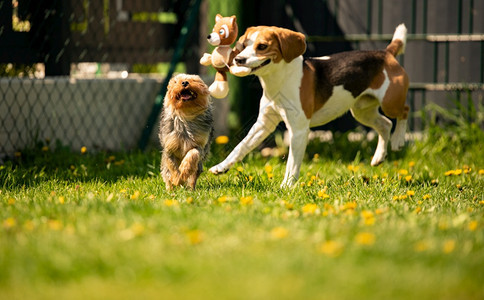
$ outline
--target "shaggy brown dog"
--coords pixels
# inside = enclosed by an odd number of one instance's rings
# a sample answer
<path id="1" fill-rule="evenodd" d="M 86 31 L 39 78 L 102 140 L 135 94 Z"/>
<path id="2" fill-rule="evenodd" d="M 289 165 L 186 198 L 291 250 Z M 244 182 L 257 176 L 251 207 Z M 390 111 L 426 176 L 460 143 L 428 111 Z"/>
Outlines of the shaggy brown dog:
<path id="1" fill-rule="evenodd" d="M 164 106 L 161 115 L 161 121 L 159 135 L 161 145 L 163 149 L 161 164 L 161 173 L 167 189 L 171 190 L 173 186 L 186 185 L 191 189 L 195 189 L 197 179 L 203 170 L 202 164 L 210 150 L 210 145 L 213 139 L 213 118 L 212 105 L 208 88 L 199 76 L 195 75 L 180 74 L 175 76 L 170 80 L 167 93 L 164 100 Z"/>

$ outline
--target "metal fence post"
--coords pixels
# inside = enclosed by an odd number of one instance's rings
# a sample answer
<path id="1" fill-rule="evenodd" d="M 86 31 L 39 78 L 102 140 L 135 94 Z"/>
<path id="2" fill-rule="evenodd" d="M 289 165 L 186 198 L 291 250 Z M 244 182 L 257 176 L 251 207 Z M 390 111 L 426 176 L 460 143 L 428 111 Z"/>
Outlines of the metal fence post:
<path id="1" fill-rule="evenodd" d="M 201 2 L 201 0 L 195 0 L 191 7 L 186 21 L 181 30 L 180 36 L 177 42 L 172 59 L 171 60 L 168 72 L 157 95 L 150 114 L 145 125 L 138 145 L 141 150 L 145 150 L 157 119 L 161 111 L 163 103 L 163 99 L 167 90 L 168 83 L 174 72 L 177 64 L 181 58 L 185 47 L 188 35 L 193 27 L 198 16 Z"/>

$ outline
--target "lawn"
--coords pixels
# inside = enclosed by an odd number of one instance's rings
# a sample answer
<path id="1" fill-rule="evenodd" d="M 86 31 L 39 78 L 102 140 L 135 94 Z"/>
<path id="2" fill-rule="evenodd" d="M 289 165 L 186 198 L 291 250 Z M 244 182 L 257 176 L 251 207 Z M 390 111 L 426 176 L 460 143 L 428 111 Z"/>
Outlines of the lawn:
<path id="1" fill-rule="evenodd" d="M 7 299 L 232 299 L 484 299 L 484 177 L 483 132 L 477 127 L 452 130 L 429 130 L 423 140 L 410 142 L 402 153 L 390 153 L 386 162 L 376 168 L 369 165 L 375 142 L 349 142 L 346 135 L 336 135 L 332 143 L 313 142 L 309 145 L 299 181 L 294 189 L 279 189 L 285 166 L 285 157 L 264 158 L 256 151 L 224 175 L 218 176 L 203 172 L 196 191 L 180 189 L 167 193 L 159 173 L 159 152 L 105 153 L 87 149 L 72 151 L 46 143 L 17 154 L 16 159 L 0 166 L 0 299 Z M 210 166 L 220 161 L 233 145 L 214 145 L 212 155 L 206 165 Z"/>

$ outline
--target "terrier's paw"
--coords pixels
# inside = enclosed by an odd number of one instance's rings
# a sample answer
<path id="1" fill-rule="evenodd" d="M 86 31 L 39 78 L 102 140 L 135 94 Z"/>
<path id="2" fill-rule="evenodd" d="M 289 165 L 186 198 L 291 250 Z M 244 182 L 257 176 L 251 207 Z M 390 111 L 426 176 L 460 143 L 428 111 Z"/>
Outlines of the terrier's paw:
<path id="1" fill-rule="evenodd" d="M 210 85 L 209 90 L 211 95 L 216 98 L 224 98 L 228 95 L 229 89 L 228 82 L 224 81 L 215 81 Z"/>

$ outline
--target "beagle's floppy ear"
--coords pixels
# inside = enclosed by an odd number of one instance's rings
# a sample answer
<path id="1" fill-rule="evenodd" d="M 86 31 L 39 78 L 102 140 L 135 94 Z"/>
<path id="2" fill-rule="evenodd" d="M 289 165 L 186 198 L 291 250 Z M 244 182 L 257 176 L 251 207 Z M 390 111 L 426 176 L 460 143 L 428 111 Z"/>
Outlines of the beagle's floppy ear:
<path id="1" fill-rule="evenodd" d="M 301 55 L 306 51 L 306 47 L 305 36 L 304 34 L 287 29 L 281 28 L 276 28 L 275 33 L 279 43 L 282 57 L 287 63 L 291 62 L 292 60 Z"/>

